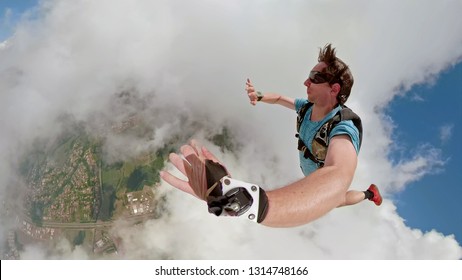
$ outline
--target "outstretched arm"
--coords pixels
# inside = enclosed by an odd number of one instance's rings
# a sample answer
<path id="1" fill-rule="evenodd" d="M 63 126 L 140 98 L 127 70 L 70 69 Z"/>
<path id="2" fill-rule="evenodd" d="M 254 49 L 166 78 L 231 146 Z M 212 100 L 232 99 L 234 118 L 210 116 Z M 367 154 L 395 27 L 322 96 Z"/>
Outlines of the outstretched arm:
<path id="1" fill-rule="evenodd" d="M 344 202 L 345 197 L 345 193 L 349 187 L 353 178 L 357 162 L 357 155 L 349 137 L 344 135 L 340 135 L 331 139 L 324 167 L 296 182 L 272 191 L 267 191 L 268 205 L 268 210 L 265 218 L 262 222 L 263 225 L 274 227 L 287 227 L 296 226 L 308 223 L 324 215 Z M 188 181 L 181 180 L 164 170 L 161 174 L 163 180 L 175 187 L 190 194 L 195 195 Z M 218 162 L 217 160 L 207 149 L 198 147 L 196 142 L 192 146 L 186 145 L 182 147 L 181 151 L 184 157 L 194 153 L 198 154 L 203 159 L 208 159 Z M 173 164 L 184 174 L 184 161 L 179 155 L 171 154 L 170 159 Z"/>
<path id="2" fill-rule="evenodd" d="M 289 97 L 274 93 L 260 93 L 263 95 L 259 101 L 264 102 L 270 104 L 278 104 L 288 108 L 291 109 L 295 110 L 295 103 L 294 99 Z M 246 89 L 250 102 L 252 105 L 256 105 L 258 101 L 258 94 L 250 80 L 251 79 L 247 79 L 246 84 Z"/>

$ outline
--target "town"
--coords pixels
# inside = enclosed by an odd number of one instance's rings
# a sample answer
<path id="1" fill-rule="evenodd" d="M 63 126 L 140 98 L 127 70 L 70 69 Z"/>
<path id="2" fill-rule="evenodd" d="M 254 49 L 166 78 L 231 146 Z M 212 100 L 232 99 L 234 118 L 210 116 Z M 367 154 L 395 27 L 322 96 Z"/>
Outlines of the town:
<path id="1" fill-rule="evenodd" d="M 2 259 L 20 259 L 19 247 L 36 242 L 47 244 L 53 244 L 64 237 L 75 246 L 84 246 L 87 251 L 95 257 L 110 257 L 118 254 L 118 237 L 110 234 L 110 229 L 114 221 L 118 219 L 124 219 L 134 224 L 153 218 L 159 215 L 156 211 L 155 185 L 146 185 L 141 181 L 142 189 L 131 190 L 126 186 L 128 174 L 120 175 L 121 171 L 114 166 L 114 170 L 103 170 L 102 158 L 99 152 L 98 143 L 81 136 L 67 138 L 54 150 L 48 154 L 34 158 L 25 177 L 29 188 L 22 211 L 17 213 L 15 230 L 8 231 L 7 249 L 2 254 Z M 105 201 L 104 189 L 108 184 L 116 190 L 115 201 Z M 104 182 L 105 173 L 111 174 L 110 179 L 118 178 L 119 185 L 115 186 Z M 143 155 L 144 163 L 137 162 L 137 164 L 148 164 L 154 157 Z M 106 215 L 100 215 L 102 205 L 106 206 Z"/>

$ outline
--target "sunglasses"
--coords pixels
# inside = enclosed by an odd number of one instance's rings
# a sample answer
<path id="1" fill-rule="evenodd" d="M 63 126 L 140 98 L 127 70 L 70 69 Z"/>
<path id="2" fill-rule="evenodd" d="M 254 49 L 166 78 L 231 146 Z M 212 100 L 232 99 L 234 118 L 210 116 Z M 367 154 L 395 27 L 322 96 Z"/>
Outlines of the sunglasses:
<path id="1" fill-rule="evenodd" d="M 333 76 L 327 73 L 320 72 L 316 71 L 311 71 L 309 75 L 309 79 L 311 83 L 318 84 L 325 83 L 329 83 L 332 81 L 333 77 Z"/>

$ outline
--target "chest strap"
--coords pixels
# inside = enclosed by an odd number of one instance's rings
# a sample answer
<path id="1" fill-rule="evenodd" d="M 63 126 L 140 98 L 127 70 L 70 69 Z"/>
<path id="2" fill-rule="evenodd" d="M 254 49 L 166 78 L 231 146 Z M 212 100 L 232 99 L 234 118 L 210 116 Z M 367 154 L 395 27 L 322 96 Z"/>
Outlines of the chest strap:
<path id="1" fill-rule="evenodd" d="M 312 161 L 317 164 L 318 168 L 323 167 L 324 165 L 324 160 L 320 160 L 313 155 L 309 149 L 305 144 L 300 138 L 298 134 L 296 136 L 298 139 L 298 150 L 302 152 L 305 158 L 309 158 Z"/>

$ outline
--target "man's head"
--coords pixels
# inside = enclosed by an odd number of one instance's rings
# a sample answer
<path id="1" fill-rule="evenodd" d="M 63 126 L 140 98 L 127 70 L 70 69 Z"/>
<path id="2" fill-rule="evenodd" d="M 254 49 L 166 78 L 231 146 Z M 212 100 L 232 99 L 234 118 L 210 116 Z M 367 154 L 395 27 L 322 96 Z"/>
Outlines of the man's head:
<path id="1" fill-rule="evenodd" d="M 332 48 L 331 44 L 327 44 L 324 48 L 320 49 L 318 60 L 320 62 L 324 62 L 327 66 L 320 72 L 326 73 L 329 78 L 329 84 L 333 85 L 337 83 L 340 85 L 340 90 L 337 96 L 337 100 L 340 105 L 342 105 L 346 102 L 349 97 L 354 81 L 352 74 L 347 65 L 340 59 L 336 55 L 335 48 Z"/>

